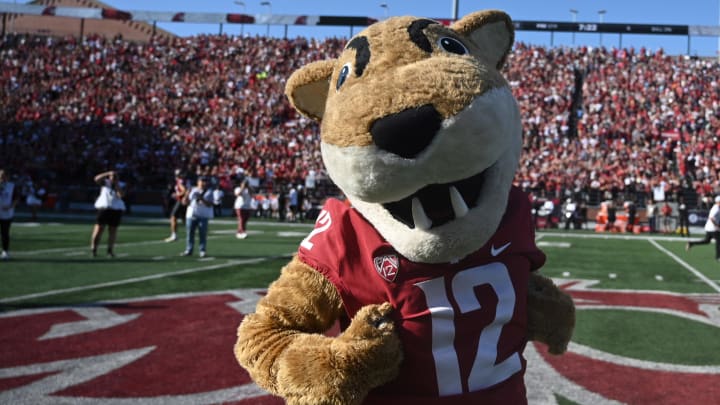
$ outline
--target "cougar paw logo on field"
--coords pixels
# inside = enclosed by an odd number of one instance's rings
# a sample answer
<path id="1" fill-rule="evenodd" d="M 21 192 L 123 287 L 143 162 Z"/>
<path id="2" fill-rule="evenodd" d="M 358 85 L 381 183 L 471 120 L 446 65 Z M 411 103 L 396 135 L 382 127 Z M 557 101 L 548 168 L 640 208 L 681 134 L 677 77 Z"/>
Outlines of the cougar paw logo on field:
<path id="1" fill-rule="evenodd" d="M 720 364 L 709 364 L 707 360 L 695 359 L 694 364 L 681 364 L 670 359 L 671 352 L 666 359 L 651 358 L 660 354 L 650 355 L 651 347 L 642 352 L 638 347 L 662 340 L 673 344 L 668 347 L 698 351 L 697 345 L 703 342 L 681 341 L 677 330 L 665 329 L 658 325 L 656 330 L 644 330 L 647 339 L 638 339 L 633 353 L 643 353 L 647 356 L 612 353 L 577 342 L 583 336 L 575 336 L 564 356 L 549 356 L 543 348 L 529 346 L 526 352 L 528 363 L 528 403 L 555 403 L 554 395 L 558 394 L 580 404 L 702 404 L 717 403 L 720 398 Z M 646 320 L 650 316 L 666 317 L 668 321 L 679 320 L 687 330 L 710 328 L 717 330 L 714 335 L 720 338 L 720 294 L 689 294 L 591 289 L 593 281 L 554 280 L 573 296 L 578 313 L 578 326 L 583 322 L 583 311 L 594 311 L 612 321 L 623 322 L 627 330 L 632 328 L 632 322 Z M 708 358 L 700 353 L 700 358 Z"/>
<path id="2" fill-rule="evenodd" d="M 237 367 L 230 351 L 235 337 L 234 323 L 253 310 L 264 290 L 242 290 L 208 295 L 154 297 L 120 303 L 92 306 L 8 312 L 0 316 L 0 404 L 78 404 L 117 403 L 150 404 L 187 403 L 198 404 L 231 403 L 252 405 L 284 403 L 281 399 L 271 396 L 251 382 L 246 373 L 227 373 L 228 368 Z M 720 364 L 677 364 L 667 360 L 651 360 L 613 353 L 575 341 L 570 344 L 568 353 L 561 357 L 550 356 L 537 344 L 530 344 L 525 352 L 528 362 L 526 379 L 529 404 L 556 404 L 558 395 L 580 404 L 712 404 L 720 397 Z M 658 292 L 619 291 L 592 289 L 593 282 L 585 281 L 554 280 L 573 296 L 578 311 L 610 311 L 614 316 L 638 314 L 658 314 L 683 320 L 689 329 L 694 326 L 720 329 L 720 294 L 677 294 Z M 392 259 L 382 256 L 388 274 L 398 270 Z M 671 341 L 675 335 L 672 331 L 657 330 L 651 332 Z M 691 347 L 693 342 L 678 342 L 677 347 Z"/>
<path id="3" fill-rule="evenodd" d="M 0 404 L 26 404 L 59 403 L 81 404 L 126 401 L 142 404 L 190 403 L 194 404 L 227 403 L 255 397 L 259 403 L 269 403 L 277 400 L 253 384 L 246 373 L 227 373 L 236 366 L 231 349 L 235 339 L 235 324 L 256 305 L 259 295 L 257 291 L 246 290 L 242 292 L 195 296 L 178 296 L 138 300 L 122 303 L 92 306 L 19 311 L 0 314 Z"/>

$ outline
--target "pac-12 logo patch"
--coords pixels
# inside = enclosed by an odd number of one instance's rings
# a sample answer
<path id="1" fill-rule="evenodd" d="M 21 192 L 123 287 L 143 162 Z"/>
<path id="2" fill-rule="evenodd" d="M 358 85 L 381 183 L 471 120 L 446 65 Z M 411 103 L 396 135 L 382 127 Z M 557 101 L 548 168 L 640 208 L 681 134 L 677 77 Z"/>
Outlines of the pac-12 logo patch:
<path id="1" fill-rule="evenodd" d="M 399 268 L 399 260 L 397 255 L 392 254 L 390 255 L 385 255 L 374 258 L 374 263 L 376 270 L 380 276 L 389 282 L 394 282 L 398 272 Z"/>

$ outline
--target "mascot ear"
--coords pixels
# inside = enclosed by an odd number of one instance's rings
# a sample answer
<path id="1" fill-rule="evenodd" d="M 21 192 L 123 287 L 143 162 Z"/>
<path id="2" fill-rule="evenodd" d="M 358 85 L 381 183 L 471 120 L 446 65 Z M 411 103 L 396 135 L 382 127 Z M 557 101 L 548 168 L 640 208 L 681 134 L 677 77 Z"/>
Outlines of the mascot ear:
<path id="1" fill-rule="evenodd" d="M 472 13 L 464 17 L 452 24 L 450 28 L 457 32 L 474 43 L 481 50 L 481 55 L 487 58 L 490 62 L 494 63 L 498 70 L 501 69 L 512 46 L 514 41 L 514 27 L 510 18 L 506 13 L 498 10 L 486 10 L 478 12 Z"/>
<path id="2" fill-rule="evenodd" d="M 332 60 L 316 61 L 302 67 L 291 75 L 286 84 L 285 93 L 293 107 L 303 114 L 319 122 L 323 116 L 329 88 L 329 81 L 335 65 L 336 60 Z"/>

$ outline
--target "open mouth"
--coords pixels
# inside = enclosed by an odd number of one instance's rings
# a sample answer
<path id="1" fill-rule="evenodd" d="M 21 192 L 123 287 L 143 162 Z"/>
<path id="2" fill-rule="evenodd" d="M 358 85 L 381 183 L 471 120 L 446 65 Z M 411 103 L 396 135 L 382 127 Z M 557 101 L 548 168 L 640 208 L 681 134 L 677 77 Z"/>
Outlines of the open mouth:
<path id="1" fill-rule="evenodd" d="M 484 181 L 484 171 L 471 177 L 455 182 L 443 184 L 432 184 L 424 187 L 413 194 L 401 200 L 383 204 L 383 206 L 394 218 L 410 227 L 425 230 L 442 225 L 455 219 L 464 217 L 471 209 L 475 207 Z"/>

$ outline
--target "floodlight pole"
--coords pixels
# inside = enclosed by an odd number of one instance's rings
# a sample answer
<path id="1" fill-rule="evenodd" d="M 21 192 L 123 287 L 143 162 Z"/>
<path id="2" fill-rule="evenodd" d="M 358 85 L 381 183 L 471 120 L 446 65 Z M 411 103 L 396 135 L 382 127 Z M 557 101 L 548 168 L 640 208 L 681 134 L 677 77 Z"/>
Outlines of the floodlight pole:
<path id="1" fill-rule="evenodd" d="M 574 9 L 571 9 L 569 10 L 572 16 L 572 22 L 575 23 L 577 22 L 577 18 L 578 10 Z M 575 43 L 575 30 L 573 30 L 572 35 L 572 44 L 574 47 Z"/>
<path id="2" fill-rule="evenodd" d="M 599 22 L 602 24 L 604 21 L 604 16 L 607 12 L 607 10 L 603 9 L 598 11 L 599 18 Z M 599 44 L 602 48 L 603 42 L 603 36 L 602 31 L 600 31 L 599 38 L 600 44 Z"/>
<path id="3" fill-rule="evenodd" d="M 458 12 L 459 4 L 459 0 L 452 0 L 452 4 L 451 15 L 453 20 L 457 20 L 458 18 Z"/>
<path id="4" fill-rule="evenodd" d="M 267 6 L 269 14 L 268 15 L 268 20 L 267 27 L 266 36 L 269 37 L 269 29 L 270 25 L 269 21 L 270 17 L 272 14 L 271 2 L 269 1 L 264 1 L 259 4 L 262 6 Z"/>
<path id="5" fill-rule="evenodd" d="M 243 9 L 243 14 L 246 14 L 246 5 L 244 2 L 240 1 L 234 1 L 235 4 L 241 6 Z M 245 35 L 244 34 L 244 23 L 242 23 L 241 26 L 241 36 Z"/>
<path id="6" fill-rule="evenodd" d="M 17 18 L 18 14 L 16 13 L 14 13 L 12 18 L 10 20 L 11 24 L 11 28 L 10 30 L 14 35 L 15 31 L 15 21 Z M 14 0 L 13 4 L 15 9 L 17 5 L 17 0 Z M 16 11 L 18 10 L 13 10 Z"/>

